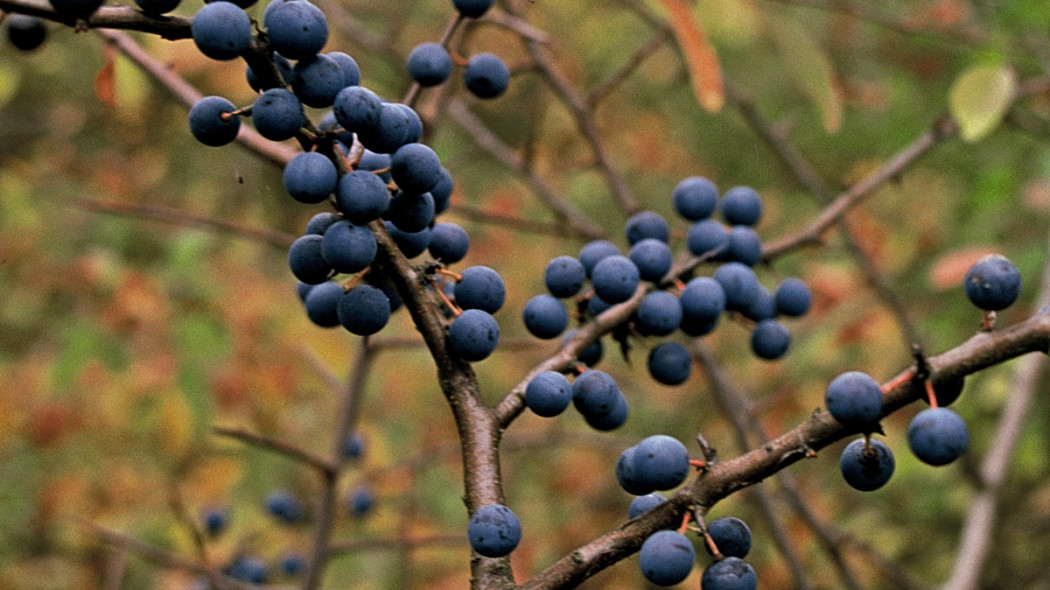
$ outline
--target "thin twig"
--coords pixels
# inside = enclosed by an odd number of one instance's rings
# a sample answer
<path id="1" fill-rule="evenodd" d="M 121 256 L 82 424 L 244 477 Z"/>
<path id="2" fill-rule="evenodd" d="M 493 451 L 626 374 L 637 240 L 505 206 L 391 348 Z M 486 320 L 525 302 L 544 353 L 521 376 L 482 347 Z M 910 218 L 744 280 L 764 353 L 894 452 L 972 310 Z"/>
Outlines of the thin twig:
<path id="1" fill-rule="evenodd" d="M 108 201 L 86 198 L 76 198 L 70 204 L 91 211 L 129 216 L 196 228 L 227 233 L 256 242 L 260 242 L 286 252 L 297 236 L 266 229 L 248 226 L 225 219 L 200 215 L 161 205 Z"/>
<path id="2" fill-rule="evenodd" d="M 240 427 L 231 427 L 215 426 L 212 431 L 217 435 L 235 439 L 250 445 L 282 455 L 313 468 L 323 473 L 336 473 L 339 468 L 322 458 L 308 452 L 295 445 L 256 433 Z"/>
<path id="3" fill-rule="evenodd" d="M 461 100 L 453 99 L 448 106 L 448 115 L 473 139 L 476 144 L 509 168 L 522 176 L 524 181 L 559 219 L 567 223 L 570 232 L 587 239 L 593 239 L 605 237 L 604 229 L 593 221 L 565 199 L 546 179 L 537 175 L 527 168 L 523 159 L 493 133 Z"/>

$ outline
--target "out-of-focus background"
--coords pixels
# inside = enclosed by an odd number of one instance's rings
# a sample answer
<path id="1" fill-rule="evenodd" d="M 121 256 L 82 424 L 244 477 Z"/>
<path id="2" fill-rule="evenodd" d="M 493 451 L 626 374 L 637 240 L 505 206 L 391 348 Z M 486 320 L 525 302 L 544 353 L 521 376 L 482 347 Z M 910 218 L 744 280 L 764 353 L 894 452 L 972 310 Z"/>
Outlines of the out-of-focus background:
<path id="1" fill-rule="evenodd" d="M 244 429 L 328 456 L 341 394 L 331 380 L 348 380 L 361 339 L 310 324 L 296 295 L 284 245 L 323 207 L 298 204 L 283 191 L 279 168 L 234 145 L 214 149 L 197 143 L 186 128 L 187 109 L 95 34 L 52 25 L 46 45 L 29 54 L 0 46 L 0 589 L 197 588 L 197 574 L 146 558 L 132 544 L 104 544 L 96 525 L 179 556 L 205 558 L 220 569 L 242 555 L 262 559 L 276 584 L 296 584 L 279 566 L 283 557 L 308 550 L 319 482 L 308 467 L 213 430 Z M 679 31 L 667 28 L 669 2 L 533 2 L 498 3 L 492 14 L 463 30 L 454 47 L 463 55 L 497 52 L 514 72 L 507 94 L 484 103 L 468 96 L 456 71 L 448 85 L 424 91 L 417 105 L 432 145 L 457 183 L 447 219 L 468 230 L 472 250 L 456 268 L 488 264 L 507 280 L 508 299 L 498 318 L 505 342 L 493 357 L 474 365 L 488 400 L 497 401 L 558 344 L 529 337 L 521 322 L 521 305 L 543 290 L 543 269 L 552 256 L 577 253 L 585 240 L 559 224 L 537 191 L 538 182 L 579 210 L 623 248 L 625 218 L 611 187 L 618 182 L 643 206 L 671 219 L 675 251 L 682 252 L 687 222 L 673 215 L 670 192 L 685 176 L 706 175 L 723 190 L 747 184 L 763 195 L 766 210 L 757 232 L 769 241 L 804 227 L 826 204 L 801 183 L 761 135 L 773 132 L 806 159 L 833 196 L 879 167 L 946 117 L 959 78 L 977 66 L 1045 81 L 1050 53 L 1050 8 L 1039 2 L 835 2 L 702 0 L 686 12 L 702 26 L 729 88 L 727 103 L 715 114 L 700 107 Z M 822 404 L 825 384 L 842 371 L 862 370 L 884 381 L 911 362 L 909 340 L 915 335 L 930 354 L 955 346 L 976 332 L 981 316 L 962 295 L 961 274 L 983 252 L 1002 251 L 1019 266 L 1025 281 L 1020 302 L 998 316 L 1000 326 L 1030 316 L 1047 251 L 1050 208 L 1050 106 L 1044 91 L 1013 107 L 1000 127 L 975 143 L 949 137 L 846 215 L 853 243 L 831 230 L 823 244 L 795 249 L 756 271 L 767 288 L 792 275 L 805 279 L 814 293 L 814 309 L 788 322 L 792 348 L 781 361 L 759 361 L 748 351 L 748 329 L 729 320 L 703 341 L 769 437 L 790 429 Z M 867 495 L 847 487 L 838 472 L 838 444 L 762 486 L 766 510 L 753 490 L 734 495 L 711 512 L 746 519 L 756 540 L 750 557 L 764 589 L 797 587 L 798 580 L 774 539 L 786 539 L 813 588 L 845 588 L 828 542 L 862 588 L 902 587 L 889 571 L 931 586 L 948 576 L 973 492 L 972 473 L 991 444 L 999 412 L 1014 390 L 1014 362 L 970 377 L 956 408 L 971 427 L 971 453 L 947 468 L 926 467 L 909 454 L 904 435 L 912 408 L 883 422 L 898 470 L 885 488 Z M 366 444 L 340 480 L 341 499 L 366 485 L 376 503 L 360 516 L 342 499 L 324 588 L 465 588 L 470 574 L 456 429 L 436 383 L 434 367 L 403 310 L 372 343 L 357 430 Z M 627 356 L 608 338 L 601 367 L 614 375 L 631 402 L 631 420 L 613 433 L 593 432 L 574 411 L 550 420 L 526 413 L 508 429 L 503 460 L 508 503 L 523 520 L 524 539 L 511 558 L 520 579 L 625 519 L 630 497 L 617 486 L 613 467 L 621 450 L 650 434 L 666 433 L 690 443 L 699 431 L 726 459 L 741 451 L 738 436 L 699 365 L 684 386 L 659 386 L 645 371 L 645 356 L 658 339 L 635 339 Z M 1050 588 L 1044 562 L 1050 518 L 1047 393 L 1042 386 L 1013 456 L 983 587 Z M 437 40 L 453 13 L 447 0 L 388 3 L 318 0 L 332 27 L 326 50 L 344 50 L 360 63 L 363 84 L 392 100 L 408 91 L 404 57 L 418 43 Z M 132 34 L 154 57 L 201 89 L 247 106 L 253 99 L 241 61 L 217 62 L 201 56 L 189 40 L 173 42 Z M 594 577 L 587 588 L 647 588 L 633 557 Z M 274 490 L 287 490 L 304 502 L 307 516 L 300 524 L 281 524 L 265 508 Z M 225 527 L 199 547 L 192 532 L 213 509 L 224 515 Z M 799 499 L 825 531 L 819 535 L 792 504 Z M 509 149 L 520 170 L 501 160 L 495 142 Z M 525 39 L 534 39 L 547 62 L 538 63 Z M 187 0 L 175 13 L 190 16 L 200 4 Z M 897 310 L 870 282 L 880 278 Z M 700 566 L 681 587 L 698 588 Z"/>

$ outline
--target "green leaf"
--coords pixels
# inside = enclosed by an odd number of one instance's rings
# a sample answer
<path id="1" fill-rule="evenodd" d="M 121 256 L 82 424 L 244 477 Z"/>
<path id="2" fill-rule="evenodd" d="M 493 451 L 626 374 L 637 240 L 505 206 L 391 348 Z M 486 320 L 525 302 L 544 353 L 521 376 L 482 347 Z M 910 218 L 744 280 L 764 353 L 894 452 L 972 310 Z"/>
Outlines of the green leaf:
<path id="1" fill-rule="evenodd" d="M 999 65 L 978 65 L 966 70 L 955 80 L 949 93 L 949 107 L 952 115 L 958 123 L 962 139 L 971 142 L 980 140 L 996 128 L 1009 108 L 1015 94 L 1017 85 L 1016 75 L 1010 67 Z"/>
<path id="2" fill-rule="evenodd" d="M 843 104 L 830 59 L 824 49 L 814 41 L 806 30 L 794 21 L 789 19 L 767 18 L 767 25 L 774 43 L 777 45 L 785 74 L 797 88 L 811 99 L 819 110 L 825 130 L 833 134 L 840 128 L 843 115 Z"/>

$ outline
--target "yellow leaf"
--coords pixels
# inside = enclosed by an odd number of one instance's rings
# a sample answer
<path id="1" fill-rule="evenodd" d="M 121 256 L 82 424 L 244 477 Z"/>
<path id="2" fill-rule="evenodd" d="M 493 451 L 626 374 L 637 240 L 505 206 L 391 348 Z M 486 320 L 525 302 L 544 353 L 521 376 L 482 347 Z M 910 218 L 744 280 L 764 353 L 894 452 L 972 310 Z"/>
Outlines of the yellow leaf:
<path id="1" fill-rule="evenodd" d="M 694 92 L 701 106 L 707 111 L 713 113 L 720 110 L 725 100 L 724 84 L 718 58 L 714 48 L 710 43 L 704 29 L 686 0 L 658 0 L 669 14 L 669 24 L 687 65 Z"/>
<path id="2" fill-rule="evenodd" d="M 958 123 L 962 139 L 972 142 L 981 139 L 996 128 L 1009 108 L 1016 91 L 1017 82 L 1015 72 L 1008 67 L 1000 65 L 977 65 L 963 72 L 954 82 L 949 92 L 949 110 Z"/>

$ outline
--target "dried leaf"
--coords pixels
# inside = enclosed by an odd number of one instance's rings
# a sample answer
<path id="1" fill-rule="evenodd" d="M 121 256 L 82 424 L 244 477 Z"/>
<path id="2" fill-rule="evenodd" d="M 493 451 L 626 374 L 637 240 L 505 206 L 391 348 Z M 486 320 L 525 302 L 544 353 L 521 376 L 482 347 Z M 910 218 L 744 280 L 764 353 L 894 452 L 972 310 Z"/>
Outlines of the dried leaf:
<path id="1" fill-rule="evenodd" d="M 684 0 L 658 0 L 669 14 L 669 24 L 685 60 L 695 94 L 700 104 L 706 111 L 714 113 L 720 110 L 725 100 L 724 85 L 720 65 L 714 47 L 710 44 L 705 31 L 688 2 Z"/>
<path id="2" fill-rule="evenodd" d="M 981 65 L 972 67 L 961 74 L 954 82 L 949 92 L 949 106 L 951 113 L 959 125 L 962 140 L 973 142 L 983 138 L 997 127 L 1008 110 L 1016 91 L 1017 82 L 1015 72 L 1008 67 L 1000 65 Z"/>
<path id="3" fill-rule="evenodd" d="M 102 104 L 111 107 L 116 107 L 116 55 L 114 50 L 107 46 L 103 53 L 105 61 L 102 67 L 97 74 L 94 81 L 96 95 Z"/>

